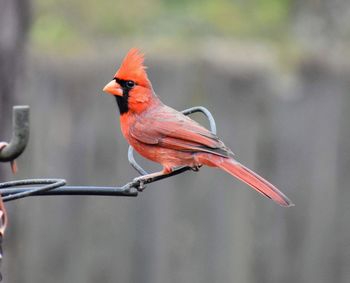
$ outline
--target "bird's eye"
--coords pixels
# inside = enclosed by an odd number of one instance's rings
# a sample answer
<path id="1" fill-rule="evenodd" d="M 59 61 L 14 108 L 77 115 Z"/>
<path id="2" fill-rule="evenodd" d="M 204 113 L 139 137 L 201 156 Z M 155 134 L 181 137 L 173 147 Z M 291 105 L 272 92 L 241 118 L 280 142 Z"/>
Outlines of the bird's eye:
<path id="1" fill-rule="evenodd" d="M 135 82 L 131 80 L 127 80 L 129 81 L 126 81 L 126 86 L 129 88 L 133 88 L 135 86 Z"/>

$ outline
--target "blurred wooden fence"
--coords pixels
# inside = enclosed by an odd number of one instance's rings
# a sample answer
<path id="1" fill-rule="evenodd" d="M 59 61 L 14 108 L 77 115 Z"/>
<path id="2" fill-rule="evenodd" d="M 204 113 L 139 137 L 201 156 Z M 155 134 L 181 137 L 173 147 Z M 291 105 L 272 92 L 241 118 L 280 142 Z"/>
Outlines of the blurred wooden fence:
<path id="1" fill-rule="evenodd" d="M 2 266 L 5 282 L 138 282 L 143 283 L 214 282 L 321 283 L 350 281 L 350 216 L 349 201 L 350 131 L 349 122 L 350 104 L 348 71 L 330 65 L 324 61 L 308 59 L 287 75 L 271 62 L 265 65 L 252 61 L 229 60 L 225 57 L 212 59 L 204 56 L 194 59 L 168 60 L 150 57 L 147 61 L 149 73 L 155 89 L 164 102 L 178 109 L 199 105 L 208 107 L 215 115 L 219 135 L 233 150 L 241 162 L 260 173 L 283 190 L 297 205 L 286 210 L 261 197 L 246 186 L 221 171 L 203 168 L 199 173 L 187 173 L 148 187 L 138 198 L 70 197 L 49 197 L 33 198 L 9 203 L 10 227 L 5 243 L 5 258 Z M 69 184 L 94 185 L 121 185 L 137 175 L 127 162 L 127 145 L 121 136 L 114 98 L 102 94 L 101 88 L 111 77 L 120 59 L 112 57 L 63 60 L 31 56 L 25 85 L 18 102 L 31 105 L 31 137 L 29 146 L 20 160 L 20 174 L 15 178 L 50 177 L 66 178 Z M 145 163 L 152 169 L 159 167 Z"/>

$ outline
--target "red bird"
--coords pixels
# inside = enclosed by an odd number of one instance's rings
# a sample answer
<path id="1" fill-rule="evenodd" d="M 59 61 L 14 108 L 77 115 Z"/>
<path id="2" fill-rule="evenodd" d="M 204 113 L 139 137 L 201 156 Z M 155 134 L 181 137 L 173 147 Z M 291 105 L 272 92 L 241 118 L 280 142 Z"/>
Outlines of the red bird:
<path id="1" fill-rule="evenodd" d="M 144 55 L 134 48 L 128 52 L 119 69 L 114 76 L 113 80 L 104 87 L 103 91 L 115 96 L 120 112 L 121 131 L 128 142 L 136 151 L 144 157 L 160 164 L 164 167 L 163 171 L 140 177 L 148 178 L 171 172 L 178 166 L 189 166 L 196 170 L 203 165 L 220 168 L 249 185 L 263 195 L 273 200 L 282 206 L 293 206 L 292 202 L 273 185 L 234 159 L 232 151 L 215 135 L 199 124 L 180 112 L 163 104 L 155 93 L 149 80 L 144 65 Z"/>

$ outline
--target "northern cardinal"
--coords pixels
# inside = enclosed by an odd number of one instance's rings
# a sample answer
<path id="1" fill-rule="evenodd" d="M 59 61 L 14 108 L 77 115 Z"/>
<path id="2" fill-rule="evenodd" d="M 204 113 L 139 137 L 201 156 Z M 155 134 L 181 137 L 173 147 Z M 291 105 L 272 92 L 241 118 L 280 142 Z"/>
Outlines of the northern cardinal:
<path id="1" fill-rule="evenodd" d="M 139 177 L 145 179 L 172 172 L 174 168 L 181 166 L 188 166 L 196 170 L 203 165 L 220 168 L 249 185 L 263 195 L 273 200 L 280 205 L 288 207 L 293 205 L 289 199 L 273 185 L 234 159 L 232 151 L 214 134 L 193 120 L 174 109 L 163 104 L 155 93 L 149 80 L 144 65 L 144 55 L 140 53 L 138 49 L 134 48 L 128 52 L 119 69 L 115 74 L 112 81 L 104 87 L 103 91 L 114 96 L 119 107 L 121 130 L 128 143 L 142 156 L 155 162 L 160 163 L 163 167 L 163 171 Z"/>

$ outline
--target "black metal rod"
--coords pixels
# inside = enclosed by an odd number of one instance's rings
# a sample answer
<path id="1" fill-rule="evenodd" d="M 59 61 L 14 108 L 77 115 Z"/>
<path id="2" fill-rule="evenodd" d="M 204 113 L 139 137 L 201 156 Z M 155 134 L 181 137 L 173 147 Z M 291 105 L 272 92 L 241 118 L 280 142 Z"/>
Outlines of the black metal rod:
<path id="1" fill-rule="evenodd" d="M 30 180 L 15 181 L 4 183 L 0 183 L 0 193 L 2 196 L 4 202 L 11 201 L 13 200 L 30 196 L 44 196 L 67 195 L 79 195 L 102 196 L 115 196 L 136 197 L 139 192 L 131 188 L 138 188 L 139 184 L 138 181 L 132 181 L 121 187 L 107 187 L 85 186 L 64 186 L 65 182 L 64 180 L 56 179 L 32 179 Z M 168 174 L 162 175 L 149 180 L 147 183 L 151 183 L 174 176 L 191 169 L 190 167 L 181 167 Z M 31 185 L 37 185 L 39 184 L 48 184 L 48 185 L 39 187 Z M 24 186 L 31 186 L 29 187 L 22 187 Z"/>
<path id="2" fill-rule="evenodd" d="M 13 181 L 4 183 L 0 183 L 0 193 L 2 196 L 4 202 L 11 201 L 13 200 L 30 196 L 46 196 L 69 195 L 79 195 L 102 196 L 113 196 L 136 197 L 139 192 L 131 188 L 138 188 L 139 184 L 137 181 L 132 181 L 121 187 L 108 187 L 86 186 L 65 186 L 65 180 L 57 179 L 32 179 L 28 180 Z M 181 167 L 171 172 L 171 173 L 159 176 L 152 179 L 149 179 L 147 183 L 152 183 L 179 174 L 192 168 L 189 167 Z M 37 187 L 38 184 L 45 184 L 46 186 Z M 29 186 L 31 187 L 24 187 Z"/>
<path id="3" fill-rule="evenodd" d="M 28 142 L 29 136 L 29 110 L 30 110 L 29 106 L 13 106 L 13 131 L 11 140 L 8 145 L 5 146 L 0 152 L 0 162 L 6 162 L 11 161 L 17 158 L 24 150 Z"/>
<path id="4" fill-rule="evenodd" d="M 18 190 L 16 193 L 10 194 L 3 196 L 3 201 L 9 201 L 18 199 L 22 198 L 36 194 L 46 192 L 51 190 L 57 188 L 64 186 L 67 182 L 63 179 L 45 179 L 37 180 L 33 179 L 35 180 L 26 180 L 14 181 L 0 184 L 2 185 L 5 184 L 4 188 L 5 187 L 11 187 L 24 185 L 41 184 L 45 185 L 38 188 L 36 188 L 30 187 L 20 192 Z"/>
<path id="5" fill-rule="evenodd" d="M 107 187 L 85 186 L 65 186 L 53 189 L 47 191 L 38 191 L 29 196 L 46 196 L 69 195 L 80 195 L 101 196 L 116 196 L 135 197 L 139 194 L 137 191 L 126 190 L 121 187 Z M 42 187 L 19 187 L 15 188 L 1 189 L 0 192 L 3 197 L 4 195 L 4 201 L 10 201 L 5 199 L 6 196 L 14 194 L 26 192 L 29 190 L 37 190 Z"/>

